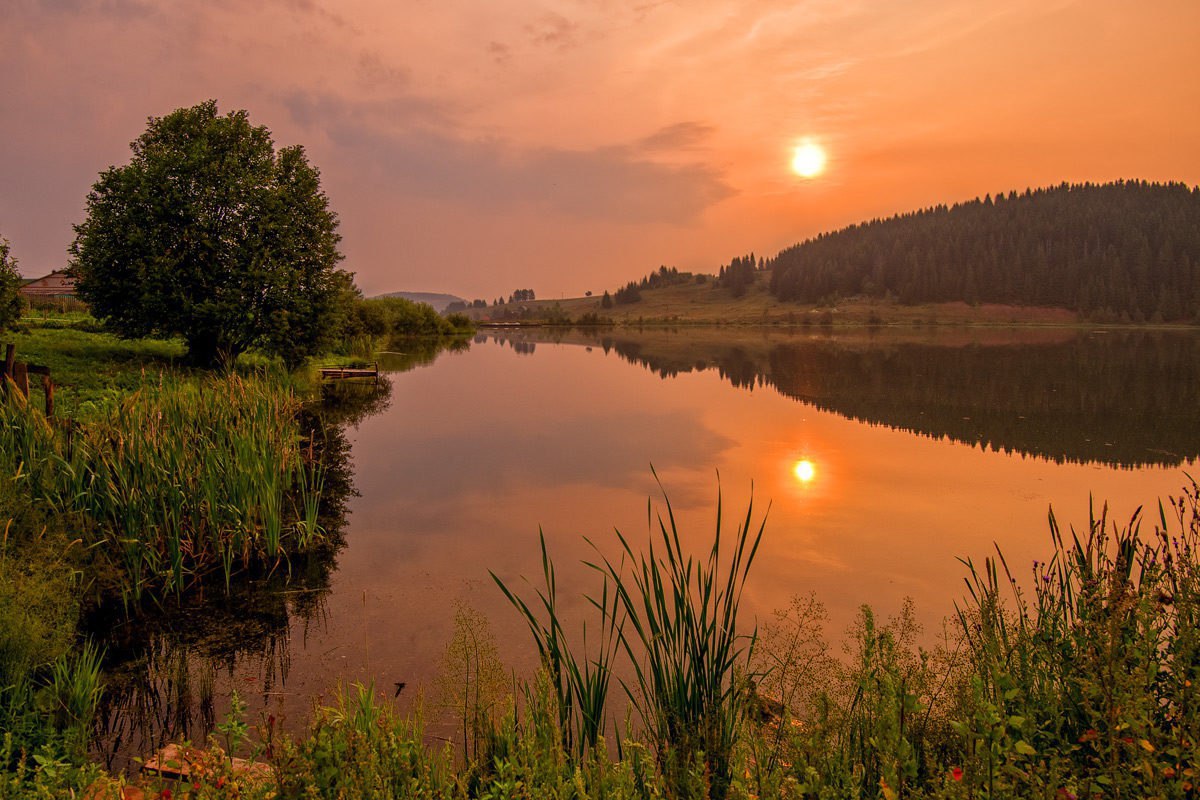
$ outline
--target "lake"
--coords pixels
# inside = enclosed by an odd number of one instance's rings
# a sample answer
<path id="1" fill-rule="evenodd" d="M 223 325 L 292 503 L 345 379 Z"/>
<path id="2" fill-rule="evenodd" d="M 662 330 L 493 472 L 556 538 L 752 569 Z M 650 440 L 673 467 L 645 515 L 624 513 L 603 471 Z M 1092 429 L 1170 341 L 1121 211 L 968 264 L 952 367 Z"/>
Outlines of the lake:
<path id="1" fill-rule="evenodd" d="M 690 549 L 701 556 L 711 544 L 719 490 L 731 531 L 753 496 L 755 521 L 767 512 L 766 532 L 746 590 L 742 614 L 764 620 L 795 596 L 814 593 L 829 609 L 828 636 L 837 642 L 862 603 L 890 616 L 910 597 L 930 638 L 963 594 L 964 558 L 980 563 L 1000 546 L 1019 578 L 1049 552 L 1047 514 L 1051 507 L 1062 525 L 1087 530 L 1090 503 L 1123 524 L 1143 504 L 1157 516 L 1157 498 L 1179 493 L 1200 458 L 1200 337 L 1193 332 L 968 329 L 928 328 L 839 332 L 709 328 L 673 331 L 483 330 L 469 348 L 432 355 L 384 355 L 391 391 L 343 401 L 330 450 L 346 458 L 330 483 L 351 481 L 357 494 L 345 496 L 337 552 L 241 587 L 230 598 L 213 591 L 150 618 L 107 628 L 111 681 L 102 713 L 100 755 L 116 766 L 174 737 L 201 740 L 226 710 L 233 689 L 249 704 L 251 722 L 268 713 L 293 730 L 301 729 L 315 702 L 329 704 L 339 685 L 369 681 L 390 697 L 398 681 L 407 684 L 396 702 L 407 711 L 422 694 L 431 705 L 459 603 L 486 615 L 507 668 L 529 675 L 537 658 L 528 631 L 492 581 L 489 570 L 527 597 L 540 584 L 539 528 L 558 567 L 559 596 L 572 623 L 590 617 L 583 594 L 599 585 L 581 559 L 616 554 L 614 527 L 636 543 L 648 541 L 648 505 L 661 512 L 666 491 Z M 432 713 L 431 736 L 452 738 L 454 728 Z"/>

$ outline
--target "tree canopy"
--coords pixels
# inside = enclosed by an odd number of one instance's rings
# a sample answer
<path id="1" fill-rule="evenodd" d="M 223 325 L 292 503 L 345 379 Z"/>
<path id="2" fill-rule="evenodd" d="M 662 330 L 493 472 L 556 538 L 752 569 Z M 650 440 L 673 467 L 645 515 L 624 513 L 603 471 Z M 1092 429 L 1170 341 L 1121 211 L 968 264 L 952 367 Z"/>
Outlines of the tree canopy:
<path id="1" fill-rule="evenodd" d="M 19 291 L 21 279 L 16 269 L 17 262 L 15 258 L 11 256 L 9 242 L 0 236 L 0 332 L 14 327 L 21 314 L 23 305 Z"/>
<path id="2" fill-rule="evenodd" d="M 1178 183 L 1117 182 L 1060 186 L 991 197 L 868 222 L 816 237 L 780 252 L 768 265 L 773 271 L 770 290 L 779 299 L 815 303 L 848 296 L 894 297 L 903 303 L 964 301 L 1066 307 L 1098 320 L 1200 320 L 1200 190 Z"/>
<path id="3" fill-rule="evenodd" d="M 110 330 L 126 337 L 181 336 L 193 361 L 206 366 L 229 364 L 249 347 L 259 347 L 293 365 L 319 350 L 337 333 L 345 295 L 352 285 L 351 275 L 340 269 L 338 222 L 320 185 L 319 171 L 309 164 L 302 146 L 276 148 L 267 127 L 252 125 L 244 109 L 220 115 L 214 100 L 149 120 L 146 131 L 133 143 L 131 163 L 104 171 L 87 197 L 87 214 L 70 249 L 78 293 Z"/>

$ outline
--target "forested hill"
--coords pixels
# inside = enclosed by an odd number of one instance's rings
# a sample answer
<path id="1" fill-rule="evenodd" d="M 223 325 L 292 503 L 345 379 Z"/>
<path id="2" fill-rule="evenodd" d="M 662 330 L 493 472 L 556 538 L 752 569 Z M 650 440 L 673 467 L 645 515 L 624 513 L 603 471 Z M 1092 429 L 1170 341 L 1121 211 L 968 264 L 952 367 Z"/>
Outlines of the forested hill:
<path id="1" fill-rule="evenodd" d="M 785 249 L 767 265 L 772 268 L 771 291 L 778 299 L 814 303 L 850 296 L 894 297 L 901 303 L 957 301 L 1064 307 L 1100 321 L 1200 321 L 1200 190 L 1178 183 L 1119 182 L 1060 186 L 934 208 L 845 228 Z"/>

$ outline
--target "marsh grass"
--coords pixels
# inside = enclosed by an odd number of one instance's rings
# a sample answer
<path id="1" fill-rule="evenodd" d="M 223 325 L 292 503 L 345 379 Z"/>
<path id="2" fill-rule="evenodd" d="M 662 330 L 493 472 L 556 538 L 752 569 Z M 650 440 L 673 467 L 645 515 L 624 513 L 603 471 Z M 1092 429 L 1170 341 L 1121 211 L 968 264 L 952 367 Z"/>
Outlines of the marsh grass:
<path id="1" fill-rule="evenodd" d="M 1153 534 L 1144 535 L 1141 509 L 1121 527 L 1109 520 L 1106 508 L 1091 517 L 1087 531 L 1065 534 L 1051 514 L 1052 557 L 1033 566 L 1031 594 L 1013 575 L 1002 555 L 986 560 L 981 571 L 968 561 L 970 593 L 958 616 L 972 662 L 971 695 L 957 725 L 967 744 L 968 781 L 989 794 L 1062 790 L 1078 796 L 1097 794 L 1115 797 L 1182 796 L 1195 790 L 1200 761 L 1200 632 L 1197 628 L 1200 593 L 1200 492 L 1195 484 L 1158 507 Z"/>
<path id="2" fill-rule="evenodd" d="M 547 550 L 544 534 L 539 530 L 544 585 L 536 591 L 540 608 L 537 612 L 506 586 L 494 573 L 490 574 L 509 602 L 517 609 L 528 625 L 554 692 L 559 727 L 565 750 L 581 757 L 590 749 L 596 747 L 605 730 L 606 708 L 614 661 L 623 625 L 616 592 L 611 591 L 608 576 L 604 576 L 599 599 L 588 597 L 588 602 L 601 613 L 599 652 L 589 658 L 586 622 L 583 627 L 582 652 L 577 654 L 571 647 L 558 610 L 556 570 Z"/>
<path id="3" fill-rule="evenodd" d="M 601 591 L 586 598 L 601 617 L 599 654 L 591 657 L 578 655 L 570 648 L 559 616 L 554 565 L 540 536 L 544 588 L 537 591 L 540 609 L 536 612 L 493 574 L 493 579 L 528 623 L 554 691 L 565 749 L 579 757 L 596 748 L 604 729 L 604 718 L 615 655 L 623 651 L 632 669 L 633 681 L 621 681 L 650 741 L 659 768 L 672 796 L 690 796 L 698 779 L 716 799 L 727 795 L 733 772 L 733 754 L 746 712 L 743 685 L 756 635 L 738 630 L 738 612 L 742 591 L 765 528 L 766 515 L 755 528 L 753 500 L 733 537 L 727 563 L 723 563 L 723 506 L 718 492 L 716 529 L 705 560 L 686 553 L 671 503 L 664 493 L 665 516 L 648 503 L 647 513 L 651 536 L 647 551 L 636 550 L 619 530 L 620 558 L 616 561 L 601 555 L 588 565 L 602 577 Z"/>
<path id="4" fill-rule="evenodd" d="M 80 514 L 89 521 L 85 544 L 116 557 L 122 576 L 121 594 L 129 601 L 139 602 L 147 590 L 179 593 L 213 573 L 219 573 L 227 585 L 237 571 L 286 565 L 288 554 L 308 547 L 321 534 L 315 514 L 323 481 L 322 467 L 309 459 L 295 419 L 300 405 L 294 393 L 268 378 L 230 376 L 148 386 L 103 406 L 87 424 L 57 425 L 13 391 L 0 404 L 0 465 L 30 497 L 62 513 Z"/>
<path id="5" fill-rule="evenodd" d="M 652 739 L 668 784 L 681 789 L 700 764 L 716 799 L 726 796 L 732 774 L 732 756 L 745 714 L 744 693 L 739 681 L 749 670 L 755 634 L 738 630 L 738 617 L 741 594 L 765 530 L 766 513 L 755 528 L 753 499 L 748 503 L 745 515 L 734 534 L 728 563 L 722 565 L 723 501 L 718 491 L 715 533 L 706 559 L 702 560 L 684 551 L 673 509 L 664 491 L 665 518 L 648 504 L 648 524 L 658 529 L 661 549 L 656 549 L 653 535 L 647 552 L 635 552 L 628 539 L 617 532 L 624 558 L 620 565 L 604 557 L 596 568 L 614 583 L 617 604 L 628 620 L 617 636 L 634 669 L 636 687 L 625 687 Z M 622 566 L 625 559 L 633 566 L 627 574 Z"/>

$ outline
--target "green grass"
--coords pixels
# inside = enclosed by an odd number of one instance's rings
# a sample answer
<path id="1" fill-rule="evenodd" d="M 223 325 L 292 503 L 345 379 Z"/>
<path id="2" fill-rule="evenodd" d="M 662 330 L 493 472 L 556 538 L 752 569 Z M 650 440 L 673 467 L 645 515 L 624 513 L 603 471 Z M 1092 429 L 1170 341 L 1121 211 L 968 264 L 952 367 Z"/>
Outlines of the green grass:
<path id="1" fill-rule="evenodd" d="M 49 367 L 56 387 L 56 411 L 57 415 L 87 417 L 99 406 L 135 391 L 146 383 L 189 373 L 182 367 L 183 347 L 181 342 L 158 340 L 126 340 L 91 329 L 88 317 L 71 322 L 83 327 L 61 327 L 57 325 L 29 325 L 27 332 L 15 334 L 4 340 L 16 343 L 17 360 Z M 40 393 L 36 379 L 33 383 L 35 399 Z"/>
<path id="2" fill-rule="evenodd" d="M 279 565 L 291 553 L 306 549 L 321 536 L 315 517 L 323 476 L 303 448 L 296 418 L 300 402 L 291 391 L 268 378 L 242 378 L 235 375 L 149 386 L 93 410 L 92 419 L 83 425 L 57 425 L 13 392 L 0 406 L 0 471 L 13 476 L 18 489 L 61 514 L 77 514 L 87 521 L 85 544 L 111 556 L 120 568 L 121 592 L 127 600 L 140 601 L 144 593 L 180 592 L 218 571 L 227 585 L 236 571 Z"/>

